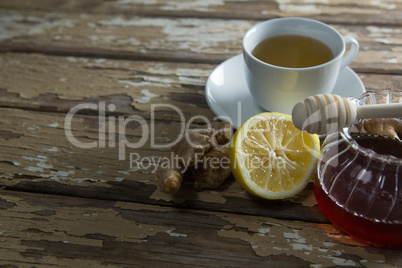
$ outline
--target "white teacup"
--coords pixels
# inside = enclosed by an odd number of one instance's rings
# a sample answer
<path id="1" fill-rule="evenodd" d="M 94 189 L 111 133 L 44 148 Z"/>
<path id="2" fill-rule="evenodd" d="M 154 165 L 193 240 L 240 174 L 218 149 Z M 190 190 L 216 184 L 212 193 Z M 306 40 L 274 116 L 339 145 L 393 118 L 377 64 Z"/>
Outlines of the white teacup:
<path id="1" fill-rule="evenodd" d="M 326 94 L 331 93 L 338 78 L 339 71 L 346 67 L 353 60 L 359 49 L 359 44 L 355 38 L 348 36 L 343 36 L 333 28 L 321 22 L 312 19 L 292 17 L 293 18 L 281 18 L 268 20 L 257 24 L 250 28 L 243 37 L 243 52 L 245 64 L 245 71 L 247 83 L 252 96 L 259 105 L 266 110 L 290 114 L 294 105 L 307 97 L 317 94 Z M 273 65 L 260 60 L 253 55 L 252 52 L 256 45 L 262 41 L 270 37 L 278 36 L 279 35 L 299 35 L 313 38 L 322 42 L 330 48 L 334 56 L 331 60 L 323 64 L 310 67 L 298 68 L 290 68 Z M 349 51 L 345 54 L 347 44 L 351 45 Z"/>

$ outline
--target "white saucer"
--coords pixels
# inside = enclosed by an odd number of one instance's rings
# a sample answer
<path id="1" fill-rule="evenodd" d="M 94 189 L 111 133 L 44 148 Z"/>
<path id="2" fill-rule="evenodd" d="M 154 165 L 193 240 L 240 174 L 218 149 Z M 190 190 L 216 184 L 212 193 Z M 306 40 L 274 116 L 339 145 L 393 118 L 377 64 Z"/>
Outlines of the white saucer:
<path id="1" fill-rule="evenodd" d="M 243 55 L 239 54 L 223 62 L 212 72 L 207 81 L 205 92 L 207 102 L 212 111 L 221 119 L 225 121 L 231 121 L 236 129 L 244 122 L 251 117 L 259 113 L 266 112 L 254 100 L 249 91 L 245 79 L 243 63 Z M 359 98 L 365 92 L 365 88 L 361 80 L 355 72 L 349 67 L 345 67 L 340 73 L 336 84 L 332 93 L 345 97 L 352 97 Z"/>

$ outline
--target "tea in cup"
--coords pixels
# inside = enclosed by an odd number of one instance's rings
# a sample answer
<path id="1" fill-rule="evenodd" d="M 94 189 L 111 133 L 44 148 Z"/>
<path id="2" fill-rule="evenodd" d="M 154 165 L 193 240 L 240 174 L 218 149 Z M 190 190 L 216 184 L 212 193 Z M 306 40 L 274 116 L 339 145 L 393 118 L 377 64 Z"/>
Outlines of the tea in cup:
<path id="1" fill-rule="evenodd" d="M 245 64 L 245 72 L 247 84 L 251 94 L 257 103 L 266 110 L 290 114 L 294 105 L 298 102 L 312 95 L 331 93 L 337 81 L 339 72 L 351 62 L 358 52 L 359 44 L 355 38 L 348 36 L 343 36 L 333 28 L 321 22 L 305 18 L 279 18 L 265 21 L 257 24 L 248 30 L 243 39 L 243 53 Z M 346 47 L 350 43 L 350 50 L 345 55 Z"/>

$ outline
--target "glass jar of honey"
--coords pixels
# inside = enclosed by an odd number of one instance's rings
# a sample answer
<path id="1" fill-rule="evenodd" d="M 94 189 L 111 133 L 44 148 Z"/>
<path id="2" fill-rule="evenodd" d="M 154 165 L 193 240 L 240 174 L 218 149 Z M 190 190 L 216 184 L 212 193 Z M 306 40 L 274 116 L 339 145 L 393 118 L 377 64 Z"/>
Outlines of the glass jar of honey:
<path id="1" fill-rule="evenodd" d="M 318 170 L 314 185 L 314 193 L 321 210 L 325 215 L 337 228 L 358 240 L 364 241 L 376 246 L 402 247 L 402 141 L 398 137 L 391 137 L 391 135 L 383 135 L 385 127 L 397 126 L 394 130 L 396 136 L 402 123 L 400 118 L 392 119 L 370 119 L 378 121 L 362 122 L 349 128 L 345 128 L 341 132 L 329 135 L 324 141 L 318 165 Z M 360 105 L 390 102 L 402 102 L 402 92 L 387 90 L 376 93 L 365 93 L 356 103 Z M 376 123 L 380 133 L 368 133 L 364 127 L 365 123 Z"/>

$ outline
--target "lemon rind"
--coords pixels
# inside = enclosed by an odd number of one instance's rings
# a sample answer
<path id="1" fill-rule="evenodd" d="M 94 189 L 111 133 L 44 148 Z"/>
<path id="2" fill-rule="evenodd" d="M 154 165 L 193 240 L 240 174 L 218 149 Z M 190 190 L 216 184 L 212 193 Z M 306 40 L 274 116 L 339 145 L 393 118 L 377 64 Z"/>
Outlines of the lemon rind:
<path id="1" fill-rule="evenodd" d="M 293 196 L 302 191 L 312 179 L 316 167 L 317 159 L 314 159 L 306 173 L 305 178 L 291 190 L 283 190 L 278 192 L 274 192 L 270 190 L 256 186 L 255 182 L 251 181 L 250 174 L 244 166 L 244 155 L 241 144 L 244 136 L 245 137 L 249 129 L 262 120 L 266 120 L 275 119 L 279 120 L 292 121 L 291 116 L 289 115 L 274 112 L 272 113 L 264 113 L 256 115 L 245 122 L 238 130 L 238 131 L 233 138 L 233 145 L 235 148 L 234 153 L 231 157 L 234 163 L 231 163 L 234 177 L 243 188 L 250 193 L 259 197 L 267 199 L 282 199 Z M 317 135 L 309 135 L 313 139 L 314 148 L 311 148 L 318 152 L 319 150 L 319 139 Z M 236 165 L 240 165 L 237 169 Z"/>

